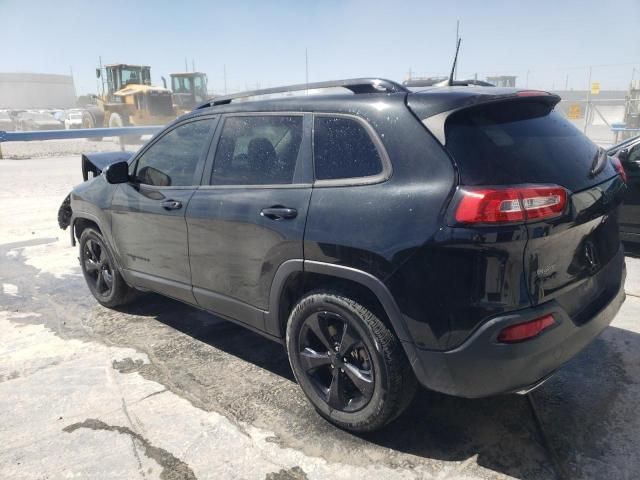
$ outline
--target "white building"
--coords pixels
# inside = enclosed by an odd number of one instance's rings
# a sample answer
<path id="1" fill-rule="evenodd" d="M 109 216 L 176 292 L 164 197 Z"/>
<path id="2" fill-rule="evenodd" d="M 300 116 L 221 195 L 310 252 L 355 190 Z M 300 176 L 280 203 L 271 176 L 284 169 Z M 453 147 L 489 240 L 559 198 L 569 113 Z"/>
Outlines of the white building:
<path id="1" fill-rule="evenodd" d="M 68 75 L 25 73 L 0 73 L 0 109 L 20 109 L 71 108 L 76 106 L 76 95 L 73 77 Z"/>

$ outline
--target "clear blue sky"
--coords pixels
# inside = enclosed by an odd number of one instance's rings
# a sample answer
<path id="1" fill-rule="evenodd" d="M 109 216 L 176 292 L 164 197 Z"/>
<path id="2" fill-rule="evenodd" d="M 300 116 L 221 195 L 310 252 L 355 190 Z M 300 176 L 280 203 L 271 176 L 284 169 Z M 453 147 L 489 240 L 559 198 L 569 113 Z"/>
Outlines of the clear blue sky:
<path id="1" fill-rule="evenodd" d="M 210 90 L 223 90 L 223 68 L 226 64 L 228 91 L 305 81 L 305 46 L 309 54 L 309 79 L 314 81 L 361 76 L 380 76 L 402 81 L 411 69 L 416 74 L 440 74 L 448 72 L 454 51 L 456 20 L 461 22 L 462 45 L 458 78 L 472 76 L 477 72 L 480 78 L 493 73 L 518 75 L 518 84 L 524 86 L 529 69 L 529 87 L 562 89 L 567 81 L 572 89 L 587 88 L 588 65 L 595 65 L 592 78 L 601 82 L 603 89 L 627 88 L 635 65 L 635 78 L 640 78 L 640 0 L 470 1 L 273 1 L 122 1 L 0 0 L 0 72 L 68 73 L 72 68 L 78 93 L 96 92 L 95 69 L 100 55 L 104 63 L 142 63 L 151 65 L 154 83 L 161 84 L 160 77 L 174 71 L 184 71 L 185 57 L 195 60 L 196 69 L 208 73 Z"/>

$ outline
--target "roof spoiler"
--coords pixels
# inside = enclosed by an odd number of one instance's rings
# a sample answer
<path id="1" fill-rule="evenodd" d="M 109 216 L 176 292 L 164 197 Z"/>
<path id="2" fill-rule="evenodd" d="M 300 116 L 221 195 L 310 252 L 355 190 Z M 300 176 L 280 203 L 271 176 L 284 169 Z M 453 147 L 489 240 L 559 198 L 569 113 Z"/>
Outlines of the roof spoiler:
<path id="1" fill-rule="evenodd" d="M 301 91 L 315 89 L 338 88 L 338 87 L 345 88 L 351 91 L 355 94 L 370 93 L 409 93 L 408 89 L 402 85 L 390 80 L 377 78 L 359 78 L 353 79 L 298 84 L 243 92 L 223 96 L 215 97 L 200 105 L 195 109 L 201 109 L 221 105 L 229 104 L 232 100 L 257 96 Z"/>
<path id="2" fill-rule="evenodd" d="M 541 101 L 553 108 L 561 100 L 559 96 L 549 92 L 533 90 L 512 90 L 507 93 L 500 89 L 493 87 L 485 90 L 480 88 L 475 91 L 468 91 L 462 96 L 444 95 L 436 89 L 432 90 L 423 97 L 418 93 L 409 96 L 408 106 L 443 146 L 445 143 L 445 126 L 447 118 L 454 113 L 467 109 L 495 103 L 528 100 Z M 491 92 L 494 88 L 496 93 Z"/>

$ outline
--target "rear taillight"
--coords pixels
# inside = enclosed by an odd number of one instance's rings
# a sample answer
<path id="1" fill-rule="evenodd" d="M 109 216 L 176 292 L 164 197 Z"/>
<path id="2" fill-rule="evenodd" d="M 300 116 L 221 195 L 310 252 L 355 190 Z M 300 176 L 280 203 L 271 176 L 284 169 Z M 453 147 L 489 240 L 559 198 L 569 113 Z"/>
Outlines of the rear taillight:
<path id="1" fill-rule="evenodd" d="M 610 159 L 615 169 L 620 175 L 625 183 L 627 182 L 627 175 L 621 162 L 618 157 L 613 156 L 615 157 L 610 157 Z"/>
<path id="2" fill-rule="evenodd" d="M 557 186 L 536 186 L 492 188 L 478 187 L 465 187 L 460 189 L 458 193 L 460 198 L 455 211 L 455 219 L 457 223 L 468 224 L 495 224 L 534 221 L 552 218 L 562 214 L 567 204 L 567 192 L 564 188 Z"/>
<path id="3" fill-rule="evenodd" d="M 523 91 L 519 91 L 515 94 L 519 97 L 523 97 L 542 96 L 550 96 L 550 93 L 545 91 L 531 90 L 521 90 Z"/>
<path id="4" fill-rule="evenodd" d="M 555 321 L 552 315 L 546 315 L 537 319 L 509 326 L 501 331 L 498 336 L 498 341 L 504 343 L 512 343 L 524 341 L 535 337 L 548 328 L 554 325 Z"/>

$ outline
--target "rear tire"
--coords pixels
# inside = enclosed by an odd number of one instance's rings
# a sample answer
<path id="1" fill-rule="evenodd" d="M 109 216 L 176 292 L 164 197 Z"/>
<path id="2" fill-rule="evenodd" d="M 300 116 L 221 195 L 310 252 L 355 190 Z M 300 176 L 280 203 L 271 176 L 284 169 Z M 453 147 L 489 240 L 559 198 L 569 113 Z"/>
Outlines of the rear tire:
<path id="1" fill-rule="evenodd" d="M 417 382 L 398 339 L 382 320 L 363 305 L 340 293 L 325 291 L 315 291 L 303 297 L 294 308 L 289 318 L 286 335 L 286 342 L 290 363 L 295 376 L 304 393 L 321 416 L 339 427 L 356 432 L 366 432 L 378 429 L 397 418 L 411 402 L 416 390 Z"/>
<path id="2" fill-rule="evenodd" d="M 116 264 L 100 232 L 89 227 L 82 232 L 79 242 L 80 263 L 84 278 L 92 294 L 101 305 L 112 308 L 130 303 L 137 297 L 137 291 L 127 285 L 117 269 Z"/>

